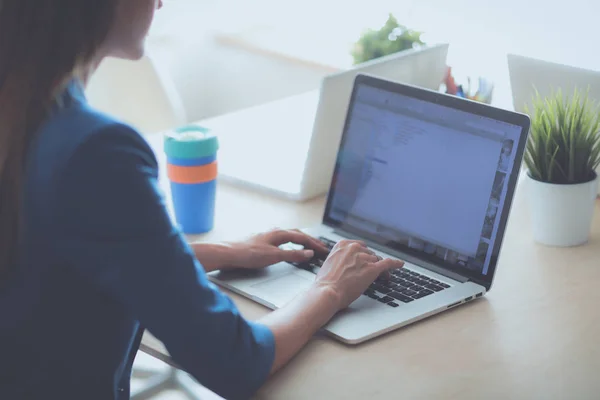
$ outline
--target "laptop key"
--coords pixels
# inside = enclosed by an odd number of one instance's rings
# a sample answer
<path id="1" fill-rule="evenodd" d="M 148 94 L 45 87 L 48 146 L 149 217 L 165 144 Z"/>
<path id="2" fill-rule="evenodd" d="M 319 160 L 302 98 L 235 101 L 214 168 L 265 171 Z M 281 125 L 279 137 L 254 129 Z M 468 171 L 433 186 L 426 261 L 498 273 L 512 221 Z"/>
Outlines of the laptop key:
<path id="1" fill-rule="evenodd" d="M 376 293 L 372 293 L 367 296 L 373 299 L 378 300 L 380 297 L 375 294 Z"/>
<path id="2" fill-rule="evenodd" d="M 449 287 L 451 286 L 444 283 L 440 282 L 437 284 L 443 288 L 451 288 Z"/>
<path id="3" fill-rule="evenodd" d="M 393 302 L 388 302 L 387 305 L 393 307 L 398 307 L 399 305 L 397 303 Z"/>
<path id="4" fill-rule="evenodd" d="M 311 272 L 313 272 L 313 267 L 310 263 L 304 262 L 302 263 L 293 263 L 291 264 L 300 269 L 302 269 Z"/>
<path id="5" fill-rule="evenodd" d="M 375 290 L 384 294 L 388 293 L 393 290 L 377 283 L 374 283 L 370 285 L 370 288 Z"/>
<path id="6" fill-rule="evenodd" d="M 318 239 L 326 245 L 330 249 L 334 247 L 336 243 L 335 241 L 328 239 L 324 237 L 319 237 Z"/>
<path id="7" fill-rule="evenodd" d="M 429 285 L 425 285 L 425 289 L 426 288 L 430 290 L 434 290 L 432 291 L 437 292 L 442 290 L 445 289 L 437 285 L 433 284 L 427 284 Z"/>
<path id="8" fill-rule="evenodd" d="M 377 282 L 376 283 L 382 286 L 393 289 L 393 286 L 396 284 L 390 281 L 386 280 L 385 281 L 381 281 Z"/>
<path id="9" fill-rule="evenodd" d="M 420 292 L 418 292 L 411 296 L 414 299 L 419 299 L 423 297 L 427 296 L 427 294 Z"/>
<path id="10" fill-rule="evenodd" d="M 380 302 L 385 303 L 386 303 L 390 302 L 394 300 L 394 298 L 387 296 L 385 296 L 377 300 Z"/>
<path id="11" fill-rule="evenodd" d="M 392 292 L 388 294 L 389 296 L 401 301 L 405 303 L 407 303 L 413 301 L 413 299 L 400 293 L 396 292 Z"/>
<path id="12" fill-rule="evenodd" d="M 397 284 L 391 281 L 387 280 L 385 282 L 384 280 L 381 284 L 386 287 L 392 288 Z"/>

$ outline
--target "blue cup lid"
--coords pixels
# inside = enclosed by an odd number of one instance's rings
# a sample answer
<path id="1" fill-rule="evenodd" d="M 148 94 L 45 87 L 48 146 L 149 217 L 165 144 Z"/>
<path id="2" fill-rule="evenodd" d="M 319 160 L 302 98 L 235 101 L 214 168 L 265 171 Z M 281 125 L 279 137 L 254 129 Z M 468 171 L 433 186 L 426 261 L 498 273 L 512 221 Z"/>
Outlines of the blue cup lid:
<path id="1" fill-rule="evenodd" d="M 173 131 L 169 132 L 165 135 L 164 148 L 165 152 L 168 156 L 181 159 L 207 157 L 215 155 L 219 149 L 218 138 L 207 128 L 196 125 L 189 125 L 178 128 Z"/>

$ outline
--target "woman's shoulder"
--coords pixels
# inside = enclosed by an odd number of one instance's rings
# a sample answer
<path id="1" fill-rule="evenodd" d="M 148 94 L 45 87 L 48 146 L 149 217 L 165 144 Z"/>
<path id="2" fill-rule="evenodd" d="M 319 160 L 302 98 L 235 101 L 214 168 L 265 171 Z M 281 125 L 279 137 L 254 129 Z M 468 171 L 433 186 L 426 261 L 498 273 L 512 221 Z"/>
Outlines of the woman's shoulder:
<path id="1" fill-rule="evenodd" d="M 92 108 L 85 104 L 71 107 L 54 112 L 39 128 L 28 157 L 33 163 L 46 169 L 57 170 L 64 166 L 76 156 L 80 159 L 93 159 L 104 158 L 108 160 L 118 154 L 134 154 L 145 163 L 155 165 L 156 161 L 152 150 L 140 133 L 133 127 L 125 123 Z"/>

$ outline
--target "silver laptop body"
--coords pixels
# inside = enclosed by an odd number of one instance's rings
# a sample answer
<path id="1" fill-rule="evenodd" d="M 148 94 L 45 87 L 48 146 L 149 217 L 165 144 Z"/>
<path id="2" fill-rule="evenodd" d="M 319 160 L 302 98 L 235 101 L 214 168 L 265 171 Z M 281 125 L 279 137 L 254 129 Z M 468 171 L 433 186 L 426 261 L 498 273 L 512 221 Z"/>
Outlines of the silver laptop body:
<path id="1" fill-rule="evenodd" d="M 528 116 L 416 87 L 361 74 L 355 79 L 322 224 L 306 228 L 305 232 L 332 245 L 343 238 L 364 240 L 378 255 L 403 259 L 406 267 L 393 272 L 389 280 L 377 281 L 347 309 L 340 312 L 324 327 L 325 332 L 345 343 L 356 344 L 481 297 L 491 288 L 529 128 Z M 316 259 L 300 265 L 280 263 L 259 271 L 227 271 L 208 274 L 213 282 L 272 309 L 280 308 L 312 284 L 322 260 Z"/>

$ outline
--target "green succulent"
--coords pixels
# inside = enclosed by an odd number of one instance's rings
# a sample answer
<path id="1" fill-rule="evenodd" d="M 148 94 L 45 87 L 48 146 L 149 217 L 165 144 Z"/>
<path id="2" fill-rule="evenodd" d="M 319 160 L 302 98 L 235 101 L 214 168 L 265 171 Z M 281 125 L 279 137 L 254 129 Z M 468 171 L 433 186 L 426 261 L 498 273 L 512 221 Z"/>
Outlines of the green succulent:
<path id="1" fill-rule="evenodd" d="M 524 159 L 531 178 L 543 182 L 557 184 L 575 184 L 589 182 L 596 177 L 595 169 L 600 165 L 600 110 L 595 102 L 589 100 L 587 91 L 584 95 L 580 90 L 576 89 L 571 97 L 563 96 L 562 90 L 553 90 L 551 95 L 544 100 L 537 91 L 532 101 L 533 111 L 526 107 L 526 112 L 531 118 L 530 136 L 527 145 Z"/>
<path id="2" fill-rule="evenodd" d="M 356 43 L 352 52 L 355 65 L 381 57 L 415 47 L 425 45 L 421 38 L 422 33 L 411 30 L 404 26 L 399 24 L 396 18 L 390 13 L 384 26 L 377 30 L 370 29 L 363 34 Z"/>

